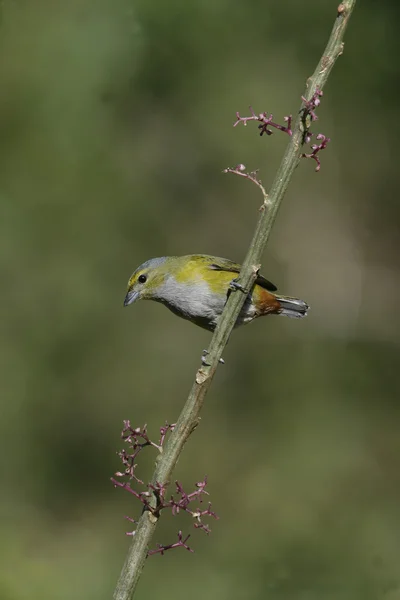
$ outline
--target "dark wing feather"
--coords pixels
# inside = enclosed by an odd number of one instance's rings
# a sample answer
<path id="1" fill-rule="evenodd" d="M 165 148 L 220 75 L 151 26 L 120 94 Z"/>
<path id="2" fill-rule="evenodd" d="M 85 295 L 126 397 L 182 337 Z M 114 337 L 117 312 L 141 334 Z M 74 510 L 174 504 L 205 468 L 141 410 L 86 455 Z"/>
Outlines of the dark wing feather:
<path id="1" fill-rule="evenodd" d="M 256 280 L 256 284 L 265 289 L 272 292 L 277 291 L 277 286 L 276 286 L 271 282 L 265 278 L 263 276 L 259 275 Z"/>
<path id="2" fill-rule="evenodd" d="M 211 269 L 230 272 L 235 273 L 239 273 L 241 266 L 238 264 L 226 259 L 219 258 L 217 259 L 213 257 L 213 260 L 210 266 Z M 271 282 L 262 276 L 260 274 L 256 279 L 255 283 L 267 290 L 272 292 L 277 290 L 277 287 Z"/>

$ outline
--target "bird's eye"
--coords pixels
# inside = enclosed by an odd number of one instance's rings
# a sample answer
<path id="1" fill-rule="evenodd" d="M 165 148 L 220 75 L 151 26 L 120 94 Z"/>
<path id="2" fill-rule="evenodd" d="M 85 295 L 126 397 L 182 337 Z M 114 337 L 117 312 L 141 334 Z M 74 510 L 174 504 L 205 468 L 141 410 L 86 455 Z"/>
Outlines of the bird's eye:
<path id="1" fill-rule="evenodd" d="M 139 276 L 138 281 L 140 283 L 145 283 L 147 281 L 147 277 L 143 274 Z"/>

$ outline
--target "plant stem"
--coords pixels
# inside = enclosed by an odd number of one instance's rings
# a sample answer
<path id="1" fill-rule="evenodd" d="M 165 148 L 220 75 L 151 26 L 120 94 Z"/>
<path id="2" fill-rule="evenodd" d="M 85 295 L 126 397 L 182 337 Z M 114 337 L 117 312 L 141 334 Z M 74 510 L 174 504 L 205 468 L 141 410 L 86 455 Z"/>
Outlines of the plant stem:
<path id="1" fill-rule="evenodd" d="M 207 359 L 208 365 L 202 367 L 197 371 L 191 391 L 178 419 L 177 423 L 157 461 L 152 480 L 153 485 L 157 482 L 164 484 L 169 482 L 174 468 L 186 441 L 198 424 L 200 411 L 218 365 L 219 360 L 246 298 L 246 293 L 235 291 L 229 295 L 227 302 L 210 343 Z M 263 193 L 264 201 L 256 228 L 239 276 L 240 285 L 246 290 L 251 290 L 260 267 L 261 258 L 277 215 L 278 210 L 292 176 L 300 160 L 304 141 L 304 133 L 307 128 L 304 118 L 305 103 L 303 101 L 292 134 L 269 194 Z M 133 595 L 142 572 L 151 539 L 159 519 L 149 511 L 145 509 L 141 516 L 114 593 L 114 600 L 129 600 Z M 307 81 L 304 98 L 309 101 L 318 90 L 322 90 L 337 59 L 343 52 L 343 37 L 356 0 L 344 0 L 338 7 L 334 25 L 327 45 L 314 73 Z M 151 500 L 152 507 L 157 504 L 154 496 Z"/>

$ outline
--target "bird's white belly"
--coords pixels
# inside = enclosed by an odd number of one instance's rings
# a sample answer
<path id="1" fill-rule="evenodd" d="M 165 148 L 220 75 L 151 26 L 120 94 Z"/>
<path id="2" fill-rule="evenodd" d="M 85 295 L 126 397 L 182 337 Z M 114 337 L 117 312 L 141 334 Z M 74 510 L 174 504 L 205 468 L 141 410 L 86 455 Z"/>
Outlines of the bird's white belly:
<path id="1" fill-rule="evenodd" d="M 164 304 L 175 313 L 182 317 L 193 321 L 208 328 L 214 328 L 218 318 L 222 312 L 226 302 L 227 296 L 219 294 L 211 290 L 208 284 L 203 281 L 198 281 L 191 283 L 184 283 L 176 281 L 172 276 L 164 282 L 159 291 L 159 298 L 154 298 Z M 237 321 L 237 325 L 248 322 L 254 319 L 256 315 L 255 308 L 250 299 L 247 299 Z"/>

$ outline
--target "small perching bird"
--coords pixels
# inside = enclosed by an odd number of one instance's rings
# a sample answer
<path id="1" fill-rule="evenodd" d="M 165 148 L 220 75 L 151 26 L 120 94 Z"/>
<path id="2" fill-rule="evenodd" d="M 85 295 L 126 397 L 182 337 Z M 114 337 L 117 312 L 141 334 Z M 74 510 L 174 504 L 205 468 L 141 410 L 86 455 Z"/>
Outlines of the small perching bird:
<path id="1" fill-rule="evenodd" d="M 201 327 L 213 331 L 225 305 L 229 289 L 235 285 L 234 281 L 240 271 L 241 266 L 227 259 L 204 255 L 188 255 L 179 257 L 163 257 L 150 259 L 137 268 L 130 278 L 124 304 L 126 306 L 140 299 L 147 299 L 162 303 L 177 315 L 192 322 Z M 261 316 L 275 314 L 298 318 L 306 316 L 309 307 L 303 300 L 273 294 L 277 287 L 259 274 L 243 306 L 235 326 L 248 323 Z"/>

